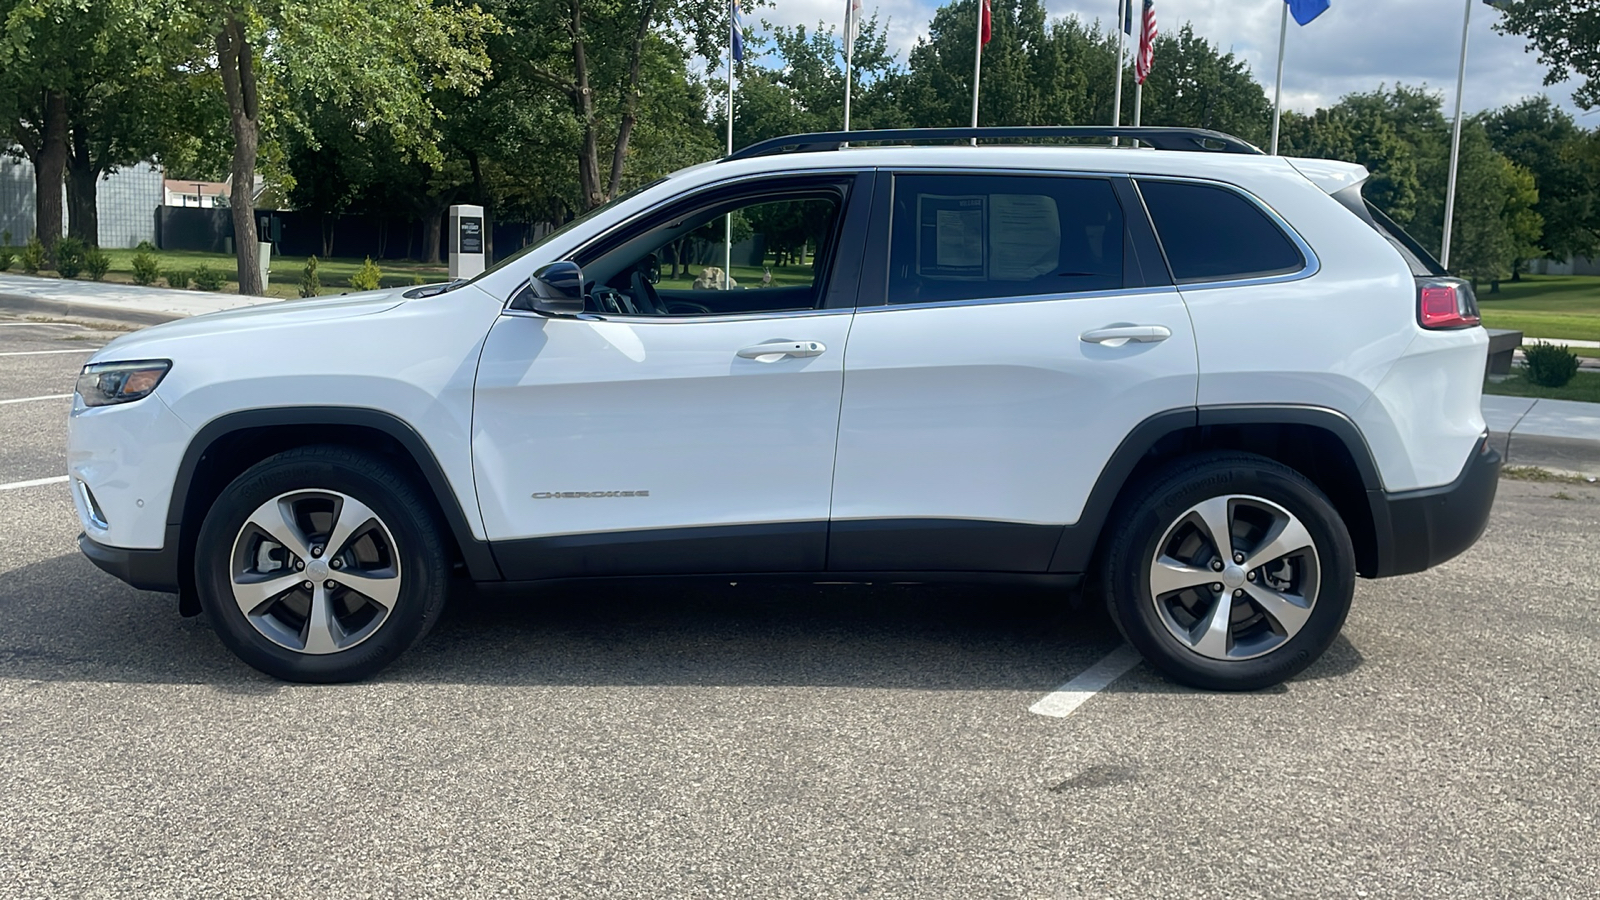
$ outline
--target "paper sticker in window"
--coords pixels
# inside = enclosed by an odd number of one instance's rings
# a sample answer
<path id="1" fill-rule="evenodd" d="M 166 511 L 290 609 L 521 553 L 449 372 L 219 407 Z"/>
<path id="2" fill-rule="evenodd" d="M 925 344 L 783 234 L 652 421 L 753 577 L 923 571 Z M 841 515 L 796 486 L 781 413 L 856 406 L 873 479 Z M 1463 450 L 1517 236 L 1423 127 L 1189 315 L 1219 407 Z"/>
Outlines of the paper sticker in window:
<path id="1" fill-rule="evenodd" d="M 1060 222 L 1056 201 L 1051 196 L 1032 194 L 991 194 L 990 199 L 990 220 L 988 232 L 990 252 L 989 279 L 999 281 L 1029 281 L 1058 270 L 1061 245 Z"/>
<path id="2" fill-rule="evenodd" d="M 918 196 L 918 224 L 917 272 L 923 277 L 944 279 L 981 280 L 985 278 L 985 220 L 987 212 L 986 197 L 982 195 L 948 196 L 923 194 Z"/>

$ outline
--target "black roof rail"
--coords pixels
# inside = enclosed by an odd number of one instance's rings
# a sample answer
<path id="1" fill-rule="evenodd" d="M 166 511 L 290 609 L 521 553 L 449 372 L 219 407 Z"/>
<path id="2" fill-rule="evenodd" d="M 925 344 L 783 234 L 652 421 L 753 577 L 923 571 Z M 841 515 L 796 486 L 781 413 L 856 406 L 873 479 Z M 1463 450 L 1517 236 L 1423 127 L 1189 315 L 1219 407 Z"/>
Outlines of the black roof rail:
<path id="1" fill-rule="evenodd" d="M 723 158 L 727 161 L 790 153 L 836 150 L 847 144 L 931 141 L 1076 138 L 1110 138 L 1135 139 L 1158 150 L 1219 152 L 1261 155 L 1260 149 L 1237 137 L 1208 129 L 1171 127 L 1053 126 L 1015 126 L 1011 127 L 978 127 L 920 128 L 798 134 L 765 140 L 745 147 Z"/>

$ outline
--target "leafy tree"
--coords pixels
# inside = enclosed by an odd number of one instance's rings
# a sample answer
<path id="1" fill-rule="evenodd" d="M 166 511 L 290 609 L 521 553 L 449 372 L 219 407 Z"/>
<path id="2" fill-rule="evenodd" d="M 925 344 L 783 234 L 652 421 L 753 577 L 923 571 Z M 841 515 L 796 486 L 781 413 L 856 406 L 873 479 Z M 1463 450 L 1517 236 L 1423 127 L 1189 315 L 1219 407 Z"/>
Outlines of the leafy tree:
<path id="1" fill-rule="evenodd" d="M 1534 209 L 1538 196 L 1531 174 L 1492 150 L 1480 121 L 1470 120 L 1463 125 L 1450 263 L 1452 270 L 1476 281 L 1497 282 L 1510 274 L 1513 263 L 1530 255 L 1540 235 L 1541 222 Z"/>
<path id="2" fill-rule="evenodd" d="M 1541 96 L 1524 100 L 1488 114 L 1482 120 L 1492 147 L 1532 175 L 1539 195 L 1535 210 L 1543 220 L 1543 234 L 1533 255 L 1562 259 L 1576 255 L 1590 256 L 1600 250 L 1600 174 L 1594 155 L 1595 137 L 1577 126 L 1572 117 Z"/>
<path id="3" fill-rule="evenodd" d="M 1499 4 L 1504 14 L 1494 26 L 1499 32 L 1521 35 L 1529 40 L 1529 50 L 1537 50 L 1539 62 L 1549 67 L 1544 84 L 1553 85 L 1577 76 L 1585 79 L 1572 96 L 1583 109 L 1591 109 L 1600 104 L 1600 10 L 1591 3 L 1573 3 L 1568 0 L 1511 0 Z"/>
<path id="4" fill-rule="evenodd" d="M 1155 63 L 1144 87 L 1141 124 L 1207 128 L 1226 132 L 1256 143 L 1264 143 L 1270 132 L 1271 105 L 1262 87 L 1253 78 L 1247 64 L 1232 53 L 1222 53 L 1213 43 L 1196 35 L 1187 22 L 1174 34 L 1159 35 L 1153 49 Z M 1125 103 L 1132 89 L 1131 81 L 1125 88 Z"/>
<path id="5" fill-rule="evenodd" d="M 169 0 L 168 27 L 186 32 L 196 43 L 190 67 L 208 77 L 215 72 L 227 104 L 233 147 L 230 174 L 237 267 L 241 294 L 261 294 L 257 238 L 252 202 L 255 174 L 264 136 L 270 141 L 277 127 L 303 127 L 283 98 L 300 91 L 311 92 L 355 121 L 387 129 L 397 142 L 426 159 L 439 160 L 433 141 L 437 110 L 430 99 L 434 90 L 474 92 L 487 70 L 484 36 L 498 27 L 494 19 L 477 8 L 442 0 Z"/>
<path id="6" fill-rule="evenodd" d="M 522 72 L 540 82 L 568 105 L 556 134 L 575 139 L 578 189 L 583 209 L 599 205 L 620 191 L 635 129 L 656 99 L 642 105 L 646 88 L 654 84 L 649 71 L 695 55 L 714 60 L 724 51 L 729 30 L 726 1 L 720 0 L 536 0 L 514 3 L 508 0 L 496 9 L 516 37 Z"/>
<path id="7" fill-rule="evenodd" d="M 1042 0 L 997 0 L 991 3 L 991 40 L 983 49 L 979 111 L 980 126 L 1076 124 L 1097 121 L 1091 83 L 1096 54 L 1090 32 L 1076 18 L 1050 22 Z M 921 38 L 909 53 L 909 72 L 900 90 L 901 106 L 918 127 L 959 126 L 969 124 L 978 0 L 959 0 L 936 11 L 926 38 Z M 1109 46 L 1102 46 L 1103 73 L 1108 99 L 1115 55 Z M 1102 121 L 1110 122 L 1110 104 L 1107 100 Z"/>
<path id="8" fill-rule="evenodd" d="M 78 78 L 78 64 L 103 29 L 102 5 L 81 0 L 0 0 L 0 126 L 35 167 L 35 234 L 47 255 L 60 238 L 63 214 L 61 189 L 68 159 L 68 94 Z"/>
<path id="9" fill-rule="evenodd" d="M 772 31 L 772 50 L 764 55 L 773 65 L 744 65 L 740 73 L 734 134 L 736 147 L 787 134 L 842 129 L 845 71 L 842 38 L 832 27 L 819 23 L 816 29 L 775 27 Z M 888 49 L 885 30 L 876 15 L 862 22 L 853 52 L 852 129 L 903 127 L 911 124 L 899 107 L 896 92 L 905 75 Z M 725 111 L 719 110 L 713 122 L 716 133 L 726 126 Z"/>
<path id="10" fill-rule="evenodd" d="M 150 16 L 148 7 L 125 0 L 92 0 L 84 13 L 98 19 L 96 38 L 78 58 L 66 99 L 70 142 L 66 170 L 68 233 L 90 245 L 98 245 L 97 185 L 104 173 L 162 154 L 179 134 L 196 129 L 200 119 L 209 112 L 218 122 L 220 110 L 207 107 L 191 89 L 187 77 L 171 63 L 182 56 L 183 46 L 174 46 L 163 22 Z"/>

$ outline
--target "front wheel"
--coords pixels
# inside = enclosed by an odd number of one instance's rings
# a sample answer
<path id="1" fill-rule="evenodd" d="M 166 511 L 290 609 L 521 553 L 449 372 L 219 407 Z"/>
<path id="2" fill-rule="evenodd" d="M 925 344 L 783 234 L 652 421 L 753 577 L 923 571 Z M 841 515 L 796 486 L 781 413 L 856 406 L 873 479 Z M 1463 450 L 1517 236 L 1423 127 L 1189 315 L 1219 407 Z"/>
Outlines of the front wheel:
<path id="1" fill-rule="evenodd" d="M 380 458 L 339 447 L 309 447 L 287 451 L 260 462 L 234 480 L 215 501 L 201 528 L 194 559 L 202 606 L 221 640 L 243 660 L 258 669 L 284 680 L 323 683 L 357 680 L 375 673 L 422 637 L 437 619 L 447 594 L 448 561 L 431 508 L 407 478 Z"/>
<path id="2" fill-rule="evenodd" d="M 1140 484 L 1113 523 L 1102 573 L 1108 609 L 1123 633 L 1147 661 L 1177 682 L 1212 690 L 1252 690 L 1274 685 L 1295 675 L 1322 655 L 1343 626 L 1354 590 L 1354 552 L 1347 529 L 1327 498 L 1303 475 L 1272 460 L 1251 454 L 1217 453 L 1179 460 Z"/>

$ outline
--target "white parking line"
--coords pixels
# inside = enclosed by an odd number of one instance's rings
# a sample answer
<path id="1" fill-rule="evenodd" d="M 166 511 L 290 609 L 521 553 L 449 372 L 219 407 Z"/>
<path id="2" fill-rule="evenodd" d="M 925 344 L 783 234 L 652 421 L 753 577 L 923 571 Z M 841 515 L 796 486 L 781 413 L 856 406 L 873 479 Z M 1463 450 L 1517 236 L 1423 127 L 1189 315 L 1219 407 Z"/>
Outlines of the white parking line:
<path id="1" fill-rule="evenodd" d="M 0 491 L 5 491 L 9 490 L 33 487 L 68 482 L 68 476 L 58 476 L 10 483 L 4 484 L 0 484 Z"/>
<path id="2" fill-rule="evenodd" d="M 35 396 L 36 397 L 17 398 L 0 400 L 1 405 L 50 400 L 70 399 L 73 395 L 69 393 L 68 394 Z"/>
<path id="3" fill-rule="evenodd" d="M 1068 716 L 1097 693 L 1110 685 L 1140 662 L 1142 657 L 1130 646 L 1124 643 L 1102 659 L 1031 706 L 1029 711 L 1036 714 L 1059 718 Z"/>
<path id="4" fill-rule="evenodd" d="M 0 357 L 43 355 L 80 353 L 92 353 L 97 351 L 102 348 L 96 347 L 90 347 L 81 349 L 63 350 L 16 351 L 0 352 Z"/>

